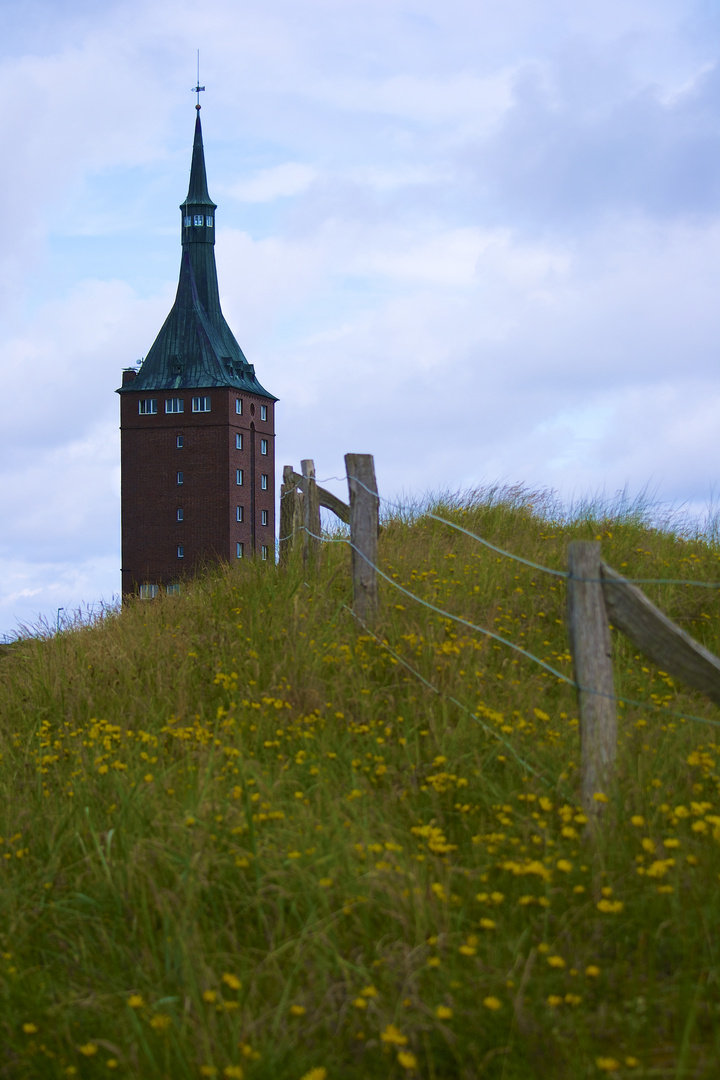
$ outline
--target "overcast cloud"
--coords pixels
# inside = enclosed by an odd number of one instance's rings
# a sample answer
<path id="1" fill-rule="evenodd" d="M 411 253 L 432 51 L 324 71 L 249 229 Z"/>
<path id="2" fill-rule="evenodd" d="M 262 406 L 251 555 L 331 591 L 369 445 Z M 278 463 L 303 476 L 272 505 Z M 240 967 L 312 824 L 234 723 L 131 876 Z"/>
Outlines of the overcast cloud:
<path id="1" fill-rule="evenodd" d="M 53 623 L 57 610 L 110 599 L 120 590 L 118 387 L 121 369 L 147 353 L 172 303 L 179 264 L 179 205 L 187 190 L 194 112 L 195 49 L 200 46 L 203 120 L 210 192 L 219 204 L 217 256 L 224 313 L 264 385 L 277 395 L 277 467 L 313 456 L 320 477 L 341 475 L 345 451 L 374 452 L 381 493 L 424 492 L 503 480 L 556 489 L 565 500 L 627 488 L 702 512 L 717 487 L 716 443 L 720 405 L 718 272 L 720 253 L 720 8 L 703 0 L 507 0 L 503 5 L 475 0 L 307 0 L 238 4 L 235 0 L 114 2 L 1 2 L 0 72 L 7 102 L 0 118 L 5 185 L 0 277 L 0 635 L 42 614 Z"/>

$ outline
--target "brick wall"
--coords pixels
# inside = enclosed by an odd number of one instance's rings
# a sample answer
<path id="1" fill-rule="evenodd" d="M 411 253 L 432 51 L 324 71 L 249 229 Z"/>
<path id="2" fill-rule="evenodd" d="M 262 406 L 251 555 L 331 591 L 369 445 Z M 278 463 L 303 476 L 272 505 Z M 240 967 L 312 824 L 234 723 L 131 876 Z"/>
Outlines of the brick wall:
<path id="1" fill-rule="evenodd" d="M 257 557 L 265 545 L 269 560 L 274 560 L 275 541 L 274 442 L 274 401 L 225 388 L 123 393 L 121 397 L 121 440 L 122 594 L 132 593 L 143 583 L 166 585 L 179 581 L 206 562 L 220 559 L 237 562 L 237 542 L 243 543 L 243 557 L 251 557 L 254 538 Z M 210 397 L 211 412 L 191 412 L 192 397 Z M 165 413 L 165 400 L 177 397 L 184 401 L 184 413 Z M 139 401 L 149 398 L 157 400 L 157 414 L 140 415 Z M 236 469 L 242 469 L 242 486 L 236 483 Z M 237 522 L 237 506 L 243 507 L 243 522 Z M 235 447 L 237 434 L 242 435 L 242 450 Z M 267 440 L 267 454 L 261 454 L 261 440 Z M 235 411 L 238 397 L 242 402 L 242 415 Z M 267 420 L 261 420 L 261 405 L 267 408 Z M 261 475 L 267 476 L 267 490 L 262 488 Z M 183 521 L 177 521 L 178 508 L 183 510 Z M 262 511 L 266 511 L 267 525 L 262 524 Z M 177 483 L 177 472 L 182 472 L 182 484 Z M 183 548 L 183 558 L 178 558 L 178 546 Z M 179 435 L 183 441 L 182 447 L 176 446 Z"/>

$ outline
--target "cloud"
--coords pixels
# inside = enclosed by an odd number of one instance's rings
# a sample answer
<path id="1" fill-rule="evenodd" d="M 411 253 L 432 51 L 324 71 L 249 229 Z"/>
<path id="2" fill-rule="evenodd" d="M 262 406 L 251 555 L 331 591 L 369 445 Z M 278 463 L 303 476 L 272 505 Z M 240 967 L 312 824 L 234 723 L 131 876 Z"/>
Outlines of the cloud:
<path id="1" fill-rule="evenodd" d="M 230 196 L 245 202 L 268 202 L 280 198 L 296 195 L 306 190 L 316 177 L 316 171 L 309 166 L 294 162 L 289 162 L 261 170 L 254 175 L 225 189 Z"/>

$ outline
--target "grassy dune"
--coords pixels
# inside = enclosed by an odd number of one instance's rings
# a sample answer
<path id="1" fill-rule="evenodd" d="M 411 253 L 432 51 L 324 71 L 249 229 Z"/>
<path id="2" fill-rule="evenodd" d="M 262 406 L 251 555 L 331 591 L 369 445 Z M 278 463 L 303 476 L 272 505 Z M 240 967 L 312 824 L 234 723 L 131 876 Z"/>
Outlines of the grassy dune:
<path id="1" fill-rule="evenodd" d="M 349 614 L 349 552 L 343 544 L 327 545 L 318 575 L 257 564 L 213 571 L 180 596 L 136 604 L 92 626 L 15 644 L 0 655 L 0 1077 L 248 1078 L 254 1080 L 324 1080 L 630 1077 L 716 1077 L 719 1046 L 720 803 L 715 726 L 661 715 L 658 705 L 717 721 L 717 709 L 652 667 L 619 637 L 614 640 L 617 693 L 652 707 L 621 707 L 619 767 L 596 842 L 586 840 L 578 796 L 579 741 L 573 689 L 505 646 L 454 624 L 384 584 L 374 637 Z M 420 514 L 388 521 L 381 537 L 380 563 L 392 578 L 428 601 L 500 633 L 569 675 L 563 582 L 498 555 Z M 520 555 L 563 570 L 568 539 L 601 537 L 606 560 L 629 576 L 720 581 L 720 548 L 645 525 L 640 515 L 555 522 L 522 498 L 482 496 L 443 508 L 455 521 Z M 646 590 L 677 622 L 715 651 L 720 645 L 720 615 L 713 590 L 662 584 Z"/>

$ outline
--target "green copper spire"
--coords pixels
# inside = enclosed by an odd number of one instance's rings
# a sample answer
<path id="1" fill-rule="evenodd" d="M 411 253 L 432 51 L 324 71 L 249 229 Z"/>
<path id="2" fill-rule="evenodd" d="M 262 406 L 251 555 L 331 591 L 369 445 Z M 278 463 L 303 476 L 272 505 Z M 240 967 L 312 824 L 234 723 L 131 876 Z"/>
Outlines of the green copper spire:
<path id="1" fill-rule="evenodd" d="M 216 207 L 208 192 L 200 116 L 200 108 L 198 103 L 188 195 L 180 206 L 182 253 L 178 288 L 174 305 L 134 380 L 118 392 L 221 387 L 235 388 L 277 400 L 261 386 L 222 314 L 219 296 L 214 250 L 216 225 L 215 214 Z"/>

